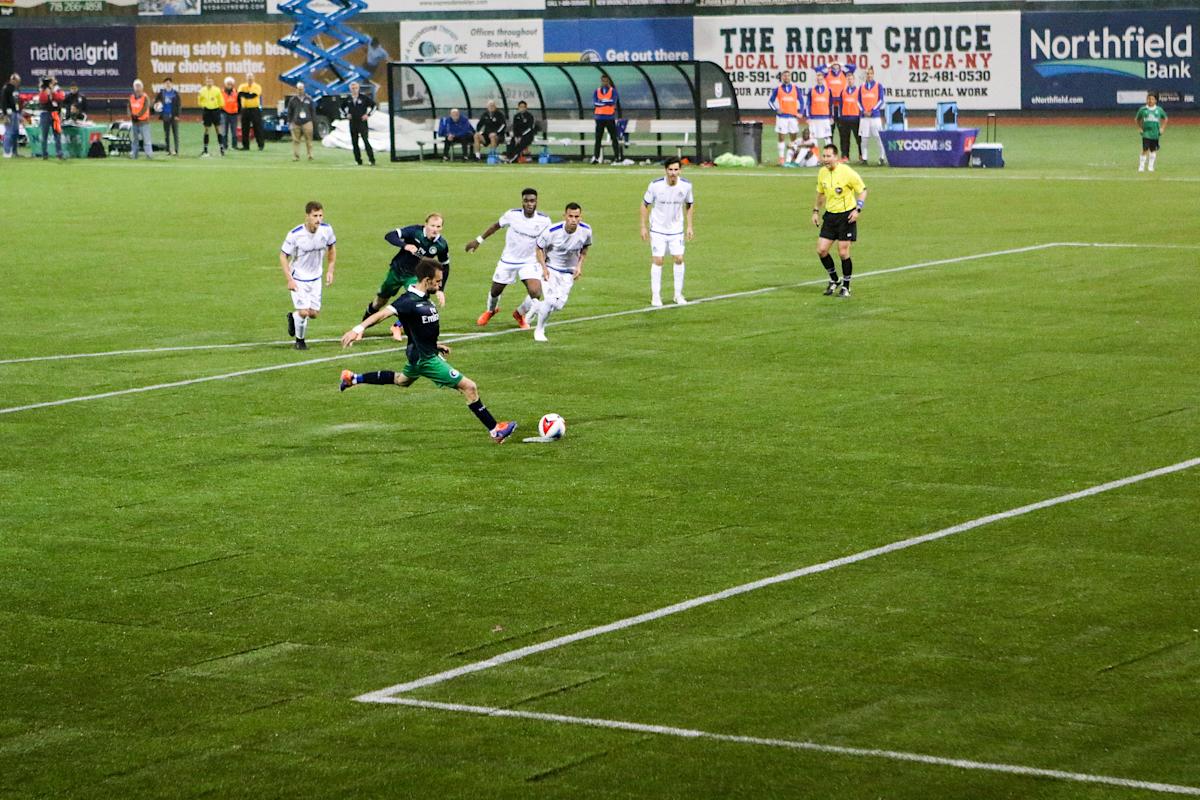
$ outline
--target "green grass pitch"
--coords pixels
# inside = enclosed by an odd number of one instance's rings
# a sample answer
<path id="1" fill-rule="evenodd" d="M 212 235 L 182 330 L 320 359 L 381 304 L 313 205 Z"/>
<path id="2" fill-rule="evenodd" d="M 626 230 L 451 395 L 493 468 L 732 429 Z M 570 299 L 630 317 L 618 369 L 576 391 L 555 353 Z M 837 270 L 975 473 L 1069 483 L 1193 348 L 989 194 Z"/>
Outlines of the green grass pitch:
<path id="1" fill-rule="evenodd" d="M 6 277 L 0 313 L 0 798 L 398 797 L 429 798 L 1143 798 L 1200 786 L 1200 471 L 1189 468 L 589 639 L 409 693 L 415 699 L 850 748 L 843 752 L 361 702 L 354 697 L 704 595 L 1199 457 L 1200 128 L 1169 128 L 1156 174 L 1136 174 L 1138 137 L 1130 125 L 1006 128 L 1004 170 L 862 170 L 871 194 L 855 248 L 854 298 L 823 298 L 812 225 L 813 171 L 684 169 L 695 185 L 697 237 L 687 250 L 689 299 L 730 297 L 648 312 L 648 249 L 636 235 L 640 196 L 659 168 L 354 166 L 349 154 L 319 149 L 317 163 L 291 164 L 289 146 L 200 161 L 196 133 L 173 163 L 4 161 Z M 383 331 L 346 353 L 332 339 L 357 322 L 391 257 L 385 231 L 442 211 L 454 259 L 443 322 L 454 365 L 477 381 L 488 407 L 529 434 L 541 413 L 562 413 L 569 433 L 556 445 L 492 444 L 456 394 L 431 387 L 336 389 L 338 371 L 399 368 L 403 357 Z M 481 339 L 474 334 L 501 239 L 468 256 L 461 249 L 529 186 L 552 217 L 577 200 L 597 238 L 584 275 L 542 346 L 512 329 L 513 289 Z M 275 253 L 308 199 L 320 199 L 338 236 L 337 276 L 302 354 L 284 344 L 288 299 Z M 1074 779 L 906 760 L 898 753 L 1075 773 Z"/>

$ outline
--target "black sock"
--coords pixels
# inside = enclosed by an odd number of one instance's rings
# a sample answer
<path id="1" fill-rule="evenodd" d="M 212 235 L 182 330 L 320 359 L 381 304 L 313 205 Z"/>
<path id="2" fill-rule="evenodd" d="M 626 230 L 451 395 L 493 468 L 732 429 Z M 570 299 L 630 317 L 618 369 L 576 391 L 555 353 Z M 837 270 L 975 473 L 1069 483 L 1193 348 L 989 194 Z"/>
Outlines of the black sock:
<path id="1" fill-rule="evenodd" d="M 847 258 L 840 261 L 841 262 L 843 277 L 843 284 L 848 286 L 850 282 L 853 268 L 852 259 Z"/>
<path id="2" fill-rule="evenodd" d="M 369 303 L 361 319 L 366 320 L 370 316 L 378 310 L 373 306 L 373 303 Z"/>
<path id="3" fill-rule="evenodd" d="M 378 371 L 376 372 L 368 372 L 361 374 L 359 382 L 365 384 L 388 385 L 394 384 L 395 380 L 395 371 Z"/>
<path id="4" fill-rule="evenodd" d="M 487 408 L 483 404 L 482 400 L 477 400 L 467 406 L 472 412 L 489 431 L 493 430 L 497 424 L 496 420 Z"/>
<path id="5" fill-rule="evenodd" d="M 830 281 L 837 283 L 838 277 L 834 264 L 833 257 L 827 253 L 826 255 L 820 257 L 821 262 L 828 273 Z"/>

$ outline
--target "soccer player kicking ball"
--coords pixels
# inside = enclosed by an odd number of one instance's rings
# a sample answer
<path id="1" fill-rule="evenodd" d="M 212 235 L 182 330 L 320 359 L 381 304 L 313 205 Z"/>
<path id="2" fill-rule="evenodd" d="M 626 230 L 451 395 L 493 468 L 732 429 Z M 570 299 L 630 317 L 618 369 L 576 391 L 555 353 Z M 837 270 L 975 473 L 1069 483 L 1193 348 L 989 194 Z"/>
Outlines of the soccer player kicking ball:
<path id="1" fill-rule="evenodd" d="M 824 296 L 830 296 L 838 292 L 841 297 L 850 297 L 850 284 L 853 268 L 851 256 L 851 245 L 857 238 L 857 221 L 865 206 L 867 190 L 857 172 L 839 160 L 838 148 L 831 144 L 822 149 L 822 167 L 818 172 L 817 192 L 812 215 L 812 223 L 820 228 L 817 253 L 830 278 Z M 840 281 L 829 249 L 836 240 L 842 268 L 842 277 Z M 823 206 L 825 211 L 823 221 L 820 213 Z"/>
<path id="2" fill-rule="evenodd" d="M 538 342 L 546 342 L 545 325 L 551 314 L 565 307 L 573 283 L 581 276 L 583 264 L 592 241 L 591 227 L 581 221 L 582 210 L 579 204 L 572 202 L 565 207 L 563 222 L 551 226 L 538 237 L 536 255 L 543 277 L 544 298 L 533 306 L 531 316 L 536 315 L 538 319 L 533 339 Z"/>
<path id="3" fill-rule="evenodd" d="M 480 399 L 477 385 L 450 365 L 443 357 L 450 353 L 450 348 L 438 343 L 440 328 L 438 308 L 429 297 L 439 291 L 443 275 L 442 268 L 434 258 L 422 258 L 416 265 L 415 272 L 417 281 L 396 299 L 342 335 L 342 344 L 345 349 L 362 339 L 365 329 L 392 315 L 397 316 L 407 333 L 407 361 L 400 374 L 389 370 L 358 374 L 346 369 L 341 372 L 340 388 L 341 392 L 360 383 L 409 387 L 420 377 L 427 377 L 438 386 L 456 389 L 465 397 L 469 408 L 488 430 L 493 441 L 501 444 L 517 429 L 517 422 L 497 422 Z"/>
<path id="4" fill-rule="evenodd" d="M 281 247 L 280 266 L 285 276 L 295 311 L 287 313 L 287 327 L 289 336 L 294 336 L 296 350 L 307 350 L 306 333 L 309 320 L 317 317 L 321 307 L 322 283 L 322 262 L 328 250 L 328 264 L 324 285 L 333 284 L 336 255 L 336 239 L 332 227 L 323 221 L 323 205 L 316 201 L 309 201 L 305 208 L 305 222 L 289 231 Z"/>

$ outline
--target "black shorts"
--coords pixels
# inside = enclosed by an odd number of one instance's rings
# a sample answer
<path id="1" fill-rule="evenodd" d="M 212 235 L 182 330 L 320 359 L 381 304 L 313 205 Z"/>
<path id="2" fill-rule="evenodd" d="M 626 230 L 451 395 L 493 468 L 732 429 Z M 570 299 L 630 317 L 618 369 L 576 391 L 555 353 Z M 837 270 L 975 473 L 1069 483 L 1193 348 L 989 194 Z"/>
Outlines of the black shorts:
<path id="1" fill-rule="evenodd" d="M 1158 151 L 1159 147 L 1159 139 L 1155 138 L 1153 139 L 1142 137 L 1142 147 L 1143 151 Z"/>
<path id="2" fill-rule="evenodd" d="M 857 221 L 849 222 L 849 211 L 845 212 L 825 212 L 819 236 L 824 239 L 835 241 L 845 241 L 852 242 L 857 241 Z"/>
<path id="3" fill-rule="evenodd" d="M 221 113 L 220 109 L 203 109 L 202 112 L 203 126 L 210 126 L 219 128 L 221 123 Z"/>

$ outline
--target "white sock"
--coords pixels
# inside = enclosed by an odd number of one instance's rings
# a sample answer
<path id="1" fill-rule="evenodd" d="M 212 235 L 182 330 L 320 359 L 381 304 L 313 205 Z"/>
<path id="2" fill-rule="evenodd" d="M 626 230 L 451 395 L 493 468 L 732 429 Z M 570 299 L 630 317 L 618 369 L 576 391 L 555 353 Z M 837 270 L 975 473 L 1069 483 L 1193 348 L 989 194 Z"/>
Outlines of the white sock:
<path id="1" fill-rule="evenodd" d="M 1154 171 L 1155 167 L 1156 157 L 1156 152 L 1152 152 L 1149 154 L 1148 167 L 1150 171 Z"/>
<path id="2" fill-rule="evenodd" d="M 518 307 L 517 312 L 523 316 L 528 316 L 530 309 L 536 301 L 532 298 L 527 296 Z"/>
<path id="3" fill-rule="evenodd" d="M 292 318 L 294 327 L 297 332 L 297 336 L 299 336 L 299 331 L 303 323 L 304 319 L 297 310 L 292 313 Z"/>
<path id="4" fill-rule="evenodd" d="M 300 317 L 297 313 L 296 330 L 296 338 L 301 339 L 305 339 L 308 322 L 308 317 Z"/>
<path id="5" fill-rule="evenodd" d="M 651 285 L 652 299 L 661 299 L 662 270 L 662 265 L 652 263 L 650 270 Z"/>
<path id="6" fill-rule="evenodd" d="M 497 310 L 499 302 L 499 297 L 492 295 L 489 291 L 487 302 L 487 310 L 493 312 Z"/>
<path id="7" fill-rule="evenodd" d="M 1147 161 L 1147 155 L 1142 155 L 1139 159 L 1139 166 L 1138 168 L 1140 172 L 1145 169 Z"/>
<path id="8" fill-rule="evenodd" d="M 786 142 L 781 141 L 778 143 L 779 159 L 786 159 L 787 147 Z"/>
<path id="9" fill-rule="evenodd" d="M 685 263 L 677 263 L 673 265 L 674 287 L 674 297 L 680 297 L 683 295 L 683 291 L 685 268 Z"/>
<path id="10" fill-rule="evenodd" d="M 538 321 L 536 326 L 536 330 L 544 334 L 547 321 L 556 308 L 548 301 L 542 301 L 537 309 L 538 317 Z"/>

